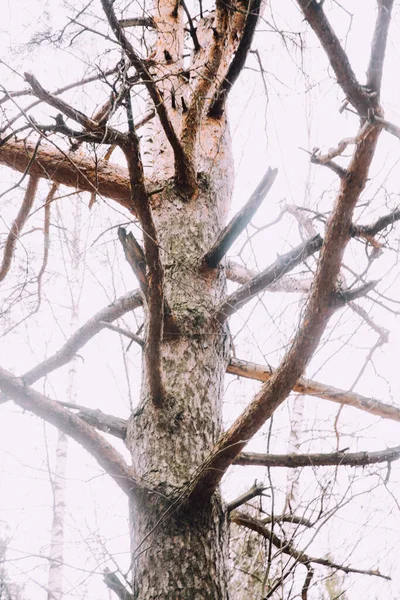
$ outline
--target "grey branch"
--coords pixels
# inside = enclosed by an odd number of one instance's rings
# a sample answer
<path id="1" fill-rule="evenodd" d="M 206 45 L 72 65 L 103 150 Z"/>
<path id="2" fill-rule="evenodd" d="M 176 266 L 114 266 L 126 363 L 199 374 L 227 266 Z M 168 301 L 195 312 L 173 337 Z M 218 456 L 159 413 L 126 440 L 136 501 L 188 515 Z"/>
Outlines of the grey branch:
<path id="1" fill-rule="evenodd" d="M 136 484 L 132 471 L 123 458 L 108 442 L 78 416 L 65 409 L 57 402 L 27 386 L 25 382 L 4 369 L 0 368 L 0 390 L 10 398 L 23 409 L 29 411 L 53 425 L 61 431 L 72 438 L 87 450 L 126 494 L 130 495 Z"/>
<path id="2" fill-rule="evenodd" d="M 104 581 L 107 587 L 111 590 L 117 595 L 120 600 L 134 600 L 133 596 L 125 587 L 121 582 L 117 575 L 106 568 L 104 571 Z"/>
<path id="3" fill-rule="evenodd" d="M 244 504 L 255 497 L 262 495 L 266 488 L 266 486 L 260 484 L 255 481 L 252 487 L 246 492 L 227 504 L 227 509 L 229 513 L 234 510 L 240 506 Z"/>
<path id="4" fill-rule="evenodd" d="M 57 352 L 43 361 L 21 376 L 24 383 L 30 385 L 55 370 L 68 363 L 84 345 L 105 327 L 104 322 L 108 323 L 114 321 L 128 312 L 142 305 L 141 293 L 136 290 L 126 294 L 98 312 L 93 317 L 77 330 Z M 0 397 L 0 403 L 8 399 L 2 394 Z"/>
<path id="5" fill-rule="evenodd" d="M 213 246 L 204 258 L 204 262 L 211 268 L 215 269 L 237 238 L 248 225 L 263 201 L 273 184 L 278 173 L 277 169 L 268 168 L 266 173 L 249 199 L 244 206 L 224 229 L 220 234 Z"/>
<path id="6" fill-rule="evenodd" d="M 296 247 L 292 250 L 281 256 L 271 265 L 248 283 L 240 288 L 229 296 L 217 309 L 216 315 L 219 320 L 223 321 L 228 318 L 248 302 L 256 295 L 278 280 L 321 248 L 323 241 L 321 236 L 317 235 Z"/>
<path id="7" fill-rule="evenodd" d="M 126 438 L 127 421 L 118 417 L 104 413 L 98 409 L 93 409 L 72 403 L 59 401 L 58 404 L 66 408 L 78 411 L 77 416 L 93 427 L 123 440 Z"/>
<path id="8" fill-rule="evenodd" d="M 238 465 L 247 466 L 281 467 L 292 468 L 326 466 L 343 466 L 362 467 L 372 464 L 392 462 L 400 459 L 400 446 L 377 451 L 363 451 L 352 453 L 343 452 L 304 454 L 281 454 L 240 453 L 236 458 L 233 464 Z"/>

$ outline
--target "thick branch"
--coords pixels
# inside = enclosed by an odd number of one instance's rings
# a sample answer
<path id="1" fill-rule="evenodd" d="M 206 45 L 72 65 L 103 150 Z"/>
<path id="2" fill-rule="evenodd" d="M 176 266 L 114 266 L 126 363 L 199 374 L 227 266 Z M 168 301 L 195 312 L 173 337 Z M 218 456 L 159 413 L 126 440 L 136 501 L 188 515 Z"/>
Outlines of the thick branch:
<path id="1" fill-rule="evenodd" d="M 378 15 L 376 20 L 374 33 L 372 42 L 370 59 L 367 71 L 367 84 L 368 89 L 377 94 L 378 99 L 380 94 L 383 70 L 384 60 L 386 50 L 388 33 L 391 18 L 391 14 L 394 0 L 378 0 Z"/>
<path id="2" fill-rule="evenodd" d="M 359 409 L 373 415 L 400 422 L 400 409 L 395 406 L 387 404 L 373 398 L 369 398 L 353 392 L 348 392 L 339 388 L 323 384 L 313 380 L 301 377 L 293 387 L 293 390 L 303 395 L 318 397 L 322 399 Z M 231 358 L 227 370 L 228 373 L 235 374 L 243 377 L 266 382 L 272 377 L 274 370 L 267 367 L 235 358 Z"/>
<path id="3" fill-rule="evenodd" d="M 244 466 L 286 467 L 289 468 L 310 467 L 323 466 L 349 466 L 358 467 L 372 464 L 392 462 L 400 459 L 400 446 L 377 451 L 364 451 L 352 453 L 343 452 L 304 454 L 270 454 L 248 453 L 242 453 L 237 456 L 233 464 Z"/>
<path id="4" fill-rule="evenodd" d="M 240 512 L 236 511 L 230 514 L 230 521 L 240 525 L 260 534 L 282 552 L 290 556 L 300 563 L 307 566 L 311 563 L 319 564 L 323 566 L 347 573 L 354 573 L 375 576 L 390 580 L 391 578 L 380 573 L 379 570 L 362 570 L 342 565 L 334 562 L 328 559 L 312 557 L 294 548 L 291 542 L 280 538 L 272 531 L 266 527 L 262 522 L 250 516 Z"/>
<path id="5" fill-rule="evenodd" d="M 232 60 L 227 73 L 221 85 L 215 95 L 209 111 L 209 117 L 217 118 L 222 115 L 227 97 L 231 89 L 238 78 L 245 64 L 254 36 L 255 31 L 260 13 L 261 4 L 261 0 L 251 0 L 249 4 L 249 9 L 242 35 L 238 47 Z"/>
<path id="6" fill-rule="evenodd" d="M 135 483 L 131 470 L 122 457 L 114 448 L 89 425 L 77 416 L 71 413 L 53 400 L 27 386 L 25 382 L 4 369 L 0 368 L 0 390 L 14 401 L 18 406 L 33 413 L 56 427 L 61 431 L 72 438 L 86 449 L 96 460 L 99 464 L 114 480 L 127 495 L 131 493 Z"/>
<path id="7" fill-rule="evenodd" d="M 221 438 L 208 458 L 199 470 L 190 492 L 191 498 L 207 497 L 214 492 L 225 472 L 247 443 L 286 398 L 304 371 L 316 349 L 329 320 L 333 313 L 332 298 L 336 288 L 336 282 L 339 275 L 344 251 L 351 236 L 352 215 L 359 197 L 365 185 L 379 134 L 379 129 L 375 128 L 357 145 L 348 169 L 348 177 L 341 181 L 340 191 L 330 218 L 327 224 L 326 234 L 317 269 L 302 323 L 280 366 L 256 396 L 244 412 Z"/>
<path id="8" fill-rule="evenodd" d="M 323 241 L 321 237 L 317 235 L 298 246 L 292 250 L 281 256 L 271 265 L 248 283 L 243 286 L 229 296 L 217 309 L 217 318 L 222 321 L 225 320 L 248 302 L 256 295 L 267 288 L 271 284 L 275 282 L 321 248 Z"/>
<path id="9" fill-rule="evenodd" d="M 371 99 L 366 90 L 359 84 L 353 71 L 346 53 L 327 19 L 322 6 L 322 2 L 318 3 L 313 0 L 298 0 L 298 3 L 303 12 L 306 19 L 314 31 L 323 47 L 336 76 L 338 82 L 350 102 L 357 110 L 360 115 L 366 116 L 368 109 L 371 105 Z"/>
<path id="10" fill-rule="evenodd" d="M 211 268 L 216 268 L 219 263 L 237 238 L 250 222 L 274 183 L 278 170 L 269 168 L 257 187 L 245 205 L 224 229 L 221 233 L 211 249 L 204 257 L 204 262 Z"/>
<path id="11" fill-rule="evenodd" d="M 97 162 L 82 153 L 77 153 L 70 157 L 60 152 L 55 148 L 42 142 L 30 167 L 30 174 L 34 175 L 83 191 L 95 192 L 100 195 L 114 200 L 126 208 L 132 209 L 131 195 L 128 170 L 106 161 Z M 9 167 L 19 172 L 24 173 L 35 151 L 36 143 L 10 139 L 6 144 L 0 146 L 0 163 Z"/>
<path id="12" fill-rule="evenodd" d="M 5 243 L 3 258 L 0 268 L 0 282 L 4 280 L 11 266 L 12 261 L 15 248 L 18 240 L 19 234 L 25 225 L 34 202 L 39 180 L 38 176 L 30 174 L 28 183 L 22 203 L 17 215 L 11 227 Z"/>
<path id="13" fill-rule="evenodd" d="M 117 595 L 120 600 L 134 600 L 134 596 L 129 592 L 121 582 L 117 575 L 109 570 L 110 569 L 105 569 L 104 574 L 104 581 L 107 587 L 111 590 Z"/>
<path id="14" fill-rule="evenodd" d="M 127 426 L 127 421 L 119 417 L 107 414 L 98 409 L 93 409 L 72 403 L 59 401 L 58 404 L 66 408 L 78 411 L 77 416 L 90 425 L 104 432 L 124 440 L 126 436 Z"/>

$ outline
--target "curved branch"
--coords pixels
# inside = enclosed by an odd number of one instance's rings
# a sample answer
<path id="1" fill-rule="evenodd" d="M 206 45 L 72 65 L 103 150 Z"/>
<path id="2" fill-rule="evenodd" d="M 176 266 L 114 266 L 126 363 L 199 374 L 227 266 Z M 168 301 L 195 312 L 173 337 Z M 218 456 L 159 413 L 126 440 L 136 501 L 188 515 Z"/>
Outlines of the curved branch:
<path id="1" fill-rule="evenodd" d="M 112 446 L 89 425 L 79 417 L 69 412 L 53 400 L 27 386 L 25 382 L 11 373 L 0 367 L 0 390 L 13 400 L 20 407 L 33 413 L 56 427 L 61 431 L 72 438 L 87 450 L 96 460 L 99 464 L 114 480 L 123 491 L 129 496 L 136 484 L 132 471 L 123 458 Z"/>
<path id="2" fill-rule="evenodd" d="M 0 282 L 4 280 L 11 266 L 14 252 L 18 239 L 20 231 L 22 230 L 28 218 L 29 214 L 34 202 L 39 180 L 38 176 L 30 174 L 27 187 L 21 207 L 11 227 L 5 243 L 3 258 L 0 268 Z"/>
<path id="3" fill-rule="evenodd" d="M 103 329 L 107 327 L 107 323 L 114 321 L 128 312 L 142 305 L 141 293 L 136 290 L 121 297 L 97 313 L 73 334 L 63 346 L 54 354 L 43 361 L 21 376 L 25 384 L 30 385 L 55 370 L 68 363 L 85 344 Z M 0 397 L 0 402 L 5 401 L 5 397 Z"/>
<path id="4" fill-rule="evenodd" d="M 383 578 L 391 581 L 391 577 L 381 574 L 377 569 L 365 570 L 353 568 L 336 563 L 328 559 L 312 557 L 294 548 L 291 542 L 280 538 L 272 531 L 266 527 L 261 521 L 243 513 L 236 511 L 230 515 L 230 520 L 236 524 L 241 525 L 258 533 L 273 544 L 277 548 L 282 552 L 292 557 L 298 562 L 307 566 L 311 563 L 319 564 L 323 566 L 347 573 L 354 573 L 375 576 Z"/>

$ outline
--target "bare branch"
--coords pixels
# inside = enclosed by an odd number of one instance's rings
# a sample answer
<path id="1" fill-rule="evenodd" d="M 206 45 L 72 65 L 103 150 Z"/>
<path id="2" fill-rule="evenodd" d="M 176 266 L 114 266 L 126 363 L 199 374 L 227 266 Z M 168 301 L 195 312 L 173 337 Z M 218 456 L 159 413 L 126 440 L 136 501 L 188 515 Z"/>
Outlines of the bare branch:
<path id="1" fill-rule="evenodd" d="M 137 17 L 133 18 L 127 18 L 118 20 L 120 27 L 124 28 L 140 26 L 138 27 L 146 27 L 153 28 L 154 26 L 154 21 L 152 17 Z"/>
<path id="2" fill-rule="evenodd" d="M 147 282 L 146 271 L 147 267 L 143 249 L 134 237 L 131 231 L 128 235 L 123 227 L 118 227 L 118 236 L 124 250 L 125 256 L 139 282 L 141 288 L 145 295 L 147 294 Z"/>
<path id="3" fill-rule="evenodd" d="M 370 119 L 371 122 L 374 122 L 383 127 L 386 131 L 399 139 L 400 139 L 400 127 L 378 116 L 373 115 Z"/>
<path id="4" fill-rule="evenodd" d="M 24 76 L 26 81 L 31 85 L 33 92 L 39 99 L 55 108 L 90 131 L 96 130 L 98 127 L 98 123 L 87 116 L 79 110 L 72 107 L 60 98 L 52 94 L 44 89 L 34 75 L 30 73 L 25 73 Z"/>
<path id="5" fill-rule="evenodd" d="M 266 291 L 273 292 L 307 293 L 310 289 L 312 281 L 312 278 L 304 279 L 297 279 L 294 277 L 282 277 L 276 282 L 269 285 Z M 247 268 L 240 264 L 236 263 L 232 260 L 228 260 L 226 266 L 226 278 L 232 281 L 243 285 L 248 283 L 260 274 L 255 271 Z"/>
<path id="6" fill-rule="evenodd" d="M 303 395 L 318 397 L 338 404 L 356 408 L 376 416 L 400 422 L 400 409 L 395 406 L 384 403 L 374 398 L 369 398 L 353 392 L 349 392 L 335 387 L 323 384 L 313 380 L 301 377 L 293 387 L 293 391 Z M 231 358 L 227 370 L 228 373 L 235 374 L 243 377 L 265 382 L 271 378 L 274 370 L 267 367 L 235 358 Z"/>
<path id="7" fill-rule="evenodd" d="M 234 461 L 234 465 L 249 466 L 281 467 L 292 468 L 327 466 L 344 466 L 361 467 L 372 464 L 392 462 L 400 459 L 400 445 L 392 448 L 376 451 L 365 451 L 350 453 L 340 451 L 332 453 L 296 454 L 273 454 L 243 453 L 239 454 Z"/>
<path id="8" fill-rule="evenodd" d="M 27 220 L 35 199 L 39 180 L 38 176 L 30 174 L 27 187 L 22 204 L 14 221 L 11 227 L 5 243 L 3 258 L 0 268 L 0 282 L 4 280 L 11 266 L 14 252 L 18 239 L 19 235 Z"/>
<path id="9" fill-rule="evenodd" d="M 360 115 L 367 116 L 368 109 L 371 105 L 371 98 L 365 89 L 359 84 L 353 71 L 346 53 L 327 19 L 322 7 L 322 3 L 318 3 L 314 0 L 298 0 L 298 3 L 303 12 L 306 19 L 319 39 L 325 51 L 331 65 L 334 71 L 338 82 L 350 102 L 356 109 Z"/>
<path id="10" fill-rule="evenodd" d="M 142 305 L 141 293 L 136 290 L 121 297 L 100 311 L 75 332 L 62 347 L 60 350 L 37 365 L 20 377 L 26 385 L 30 385 L 55 370 L 68 363 L 84 345 L 106 326 L 104 323 L 112 322 L 127 313 Z M 6 400 L 3 395 L 0 399 L 1 403 Z"/>
<path id="11" fill-rule="evenodd" d="M 231 502 L 227 503 L 227 509 L 228 513 L 234 510 L 240 506 L 244 504 L 255 497 L 262 495 L 266 488 L 266 486 L 260 484 L 255 481 L 252 487 L 246 492 Z"/>
<path id="12" fill-rule="evenodd" d="M 348 169 L 349 176 L 341 182 L 341 187 L 334 208 L 327 224 L 325 239 L 313 285 L 305 311 L 302 323 L 280 366 L 264 385 L 243 413 L 217 443 L 209 457 L 200 468 L 189 493 L 192 498 L 207 497 L 214 492 L 226 470 L 247 443 L 286 398 L 302 374 L 316 349 L 329 320 L 334 311 L 331 300 L 336 288 L 336 282 L 340 272 L 344 250 L 351 237 L 352 215 L 359 197 L 366 183 L 370 166 L 380 131 L 375 127 L 369 133 L 367 138 L 357 145 Z"/>
<path id="13" fill-rule="evenodd" d="M 72 438 L 86 449 L 96 460 L 99 464 L 114 480 L 123 491 L 129 496 L 136 483 L 130 468 L 120 454 L 102 437 L 89 425 L 84 422 L 81 418 L 73 414 L 61 406 L 55 401 L 49 398 L 27 386 L 23 379 L 16 377 L 4 369 L 0 368 L 0 390 L 14 401 L 18 406 L 33 413 L 56 427 L 61 431 Z"/>
<path id="14" fill-rule="evenodd" d="M 68 402 L 58 401 L 59 405 L 73 410 L 77 410 L 77 416 L 93 427 L 123 440 L 126 438 L 127 421 L 118 417 L 104 413 L 98 409 L 94 409 Z"/>
<path id="15" fill-rule="evenodd" d="M 227 73 L 221 85 L 215 94 L 214 98 L 209 111 L 209 117 L 217 118 L 222 115 L 227 97 L 231 89 L 238 78 L 245 64 L 254 36 L 260 13 L 261 4 L 261 0 L 251 0 L 249 3 L 249 8 L 242 34 L 240 41 L 234 56 L 231 62 Z"/>
<path id="16" fill-rule="evenodd" d="M 122 328 L 112 324 L 110 323 L 102 322 L 99 324 L 104 325 L 104 327 L 110 330 L 125 336 L 127 337 L 138 344 L 141 348 L 145 348 L 145 343 L 143 339 L 139 336 L 128 331 Z"/>
<path id="17" fill-rule="evenodd" d="M 264 290 L 271 284 L 275 282 L 321 248 L 323 241 L 321 236 L 317 235 L 310 239 L 278 258 L 275 262 L 249 282 L 230 295 L 218 308 L 216 313 L 219 320 L 223 322 L 248 302 L 256 295 Z"/>
<path id="18" fill-rule="evenodd" d="M 291 542 L 280 538 L 272 531 L 266 527 L 261 521 L 243 513 L 236 511 L 230 514 L 230 521 L 240 525 L 260 534 L 282 552 L 292 557 L 298 562 L 307 566 L 311 563 L 317 564 L 347 573 L 354 573 L 375 576 L 388 580 L 392 579 L 388 576 L 381 574 L 379 570 L 362 570 L 342 565 L 334 562 L 328 559 L 312 557 L 294 548 Z"/>
<path id="19" fill-rule="evenodd" d="M 392 225 L 396 222 L 400 220 L 400 210 L 396 209 L 387 215 L 385 215 L 377 219 L 375 223 L 368 225 L 353 225 L 352 232 L 355 237 L 359 236 L 360 237 L 370 236 L 373 237 L 382 230 Z"/>
<path id="20" fill-rule="evenodd" d="M 378 0 L 378 15 L 376 20 L 374 33 L 372 42 L 370 59 L 367 71 L 367 84 L 368 89 L 377 94 L 378 99 L 380 94 L 384 61 L 389 27 L 391 19 L 391 14 L 394 0 Z"/>
<path id="21" fill-rule="evenodd" d="M 121 582 L 117 575 L 108 569 L 104 569 L 104 581 L 107 587 L 111 590 L 118 596 L 119 600 L 134 600 L 134 596 L 129 592 Z"/>
<path id="22" fill-rule="evenodd" d="M 211 268 L 216 268 L 229 249 L 237 238 L 250 222 L 274 183 L 278 170 L 269 168 L 259 184 L 242 209 L 235 216 L 227 226 L 221 232 L 213 246 L 204 258 L 204 262 Z"/>

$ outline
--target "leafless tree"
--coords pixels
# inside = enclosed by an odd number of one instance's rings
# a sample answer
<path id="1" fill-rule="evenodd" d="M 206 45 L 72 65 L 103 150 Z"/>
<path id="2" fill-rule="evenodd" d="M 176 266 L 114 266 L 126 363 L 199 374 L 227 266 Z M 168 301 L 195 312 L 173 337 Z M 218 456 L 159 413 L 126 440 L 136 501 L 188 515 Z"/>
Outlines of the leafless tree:
<path id="1" fill-rule="evenodd" d="M 136 10 L 129 1 L 95 0 L 74 15 L 60 32 L 43 32 L 35 41 L 78 45 L 85 35 L 97 36 L 105 48 L 103 63 L 96 65 L 96 73 L 51 92 L 37 74 L 24 72 L 25 88 L 16 92 L 1 85 L 5 122 L 1 130 L 0 164 L 19 173 L 16 183 L 5 191 L 12 194 L 0 268 L 5 316 L 28 285 L 26 278 L 10 294 L 8 286 L 25 226 L 34 211 L 38 185 L 45 179 L 53 184 L 43 206 L 43 255 L 36 279 L 37 298 L 23 319 L 25 326 L 40 308 L 51 233 L 50 212 L 68 188 L 89 194 L 91 210 L 117 210 L 126 223 L 117 230 L 121 248 L 139 284 L 85 321 L 58 349 L 23 374 L 0 367 L 1 402 L 9 401 L 51 424 L 83 446 L 128 497 L 133 581 L 129 590 L 112 571 L 104 574 L 107 585 L 121 598 L 144 600 L 159 598 L 228 599 L 228 556 L 230 523 L 256 533 L 265 545 L 261 598 L 285 587 L 288 574 L 267 578 L 275 550 L 291 559 L 289 572 L 300 565 L 304 572 L 300 596 L 307 599 L 316 569 L 387 577 L 374 566 L 362 570 L 339 558 L 315 556 L 278 532 L 274 524 L 287 521 L 306 528 L 317 525 L 290 510 L 271 519 L 242 506 L 265 493 L 265 486 L 256 485 L 235 501 L 226 503 L 220 493 L 221 480 L 233 465 L 296 468 L 389 465 L 400 457 L 400 447 L 354 452 L 337 447 L 334 453 L 279 454 L 248 452 L 244 449 L 294 391 L 399 422 L 400 408 L 382 401 L 303 377 L 324 336 L 332 333 L 331 320 L 348 308 L 375 328 L 379 338 L 367 358 L 387 339 L 383 326 L 375 324 L 358 300 L 366 298 L 385 304 L 387 279 L 369 279 L 369 268 L 390 244 L 400 213 L 396 206 L 368 224 L 356 223 L 354 215 L 372 171 L 371 166 L 383 130 L 399 138 L 399 127 L 384 118 L 381 89 L 393 0 L 378 0 L 369 57 L 365 58 L 366 80 L 360 81 L 329 18 L 334 2 L 297 0 L 297 23 L 306 22 L 343 98 L 342 113 L 352 115 L 353 132 L 325 152 L 310 150 L 311 168 L 334 173 L 335 196 L 327 213 L 285 205 L 282 214 L 296 219 L 303 239 L 282 253 L 260 273 L 227 259 L 230 248 L 245 230 L 280 175 L 272 164 L 234 217 L 228 221 L 233 185 L 233 166 L 227 107 L 229 95 L 248 61 L 257 30 L 271 25 L 272 7 L 258 0 L 221 2 L 210 5 L 163 0 Z M 139 404 L 123 419 L 86 406 L 61 401 L 38 390 L 35 384 L 72 360 L 88 342 L 105 329 L 128 338 L 142 348 L 142 378 Z M 277 368 L 237 359 L 229 324 L 230 319 L 265 291 L 306 293 L 297 327 L 292 330 Z M 225 373 L 264 382 L 238 418 L 224 430 L 222 410 Z M 99 108 L 90 116 L 65 93 L 95 83 L 104 91 Z M 345 252 L 353 247 L 365 251 L 368 265 L 355 272 L 344 260 Z M 143 310 L 144 324 L 136 331 L 128 330 L 121 319 L 135 310 Z M 103 432 L 123 440 L 130 454 L 128 461 Z M 14 197 L 13 191 L 26 183 L 23 200 Z M 228 294 L 227 278 L 240 285 Z M 22 109 L 20 99 L 27 96 L 35 100 Z M 284 39 L 296 34 L 278 29 L 277 34 Z M 18 326 L 5 319 L 6 332 Z M 40 105 L 43 111 L 34 117 L 31 110 Z M 265 72 L 260 57 L 256 54 L 262 76 Z M 143 98 L 141 116 L 134 113 Z"/>

